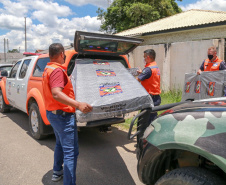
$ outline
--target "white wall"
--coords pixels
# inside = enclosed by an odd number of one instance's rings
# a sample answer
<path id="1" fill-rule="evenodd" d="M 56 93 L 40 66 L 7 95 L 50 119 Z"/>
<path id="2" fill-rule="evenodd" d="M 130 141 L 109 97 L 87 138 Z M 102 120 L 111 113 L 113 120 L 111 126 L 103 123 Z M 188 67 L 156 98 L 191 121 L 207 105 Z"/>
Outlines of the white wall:
<path id="1" fill-rule="evenodd" d="M 155 44 L 166 43 L 185 42 L 189 41 L 206 40 L 216 39 L 225 38 L 226 36 L 226 25 L 222 25 L 220 26 L 208 27 L 196 29 L 185 30 L 181 31 L 177 31 L 166 33 L 156 34 L 152 34 L 145 36 L 140 36 L 138 37 L 144 39 L 144 41 L 142 45 L 146 45 Z"/>
<path id="2" fill-rule="evenodd" d="M 165 51 L 165 45 L 163 44 L 159 44 L 161 45 L 153 45 L 141 46 L 137 47 L 134 51 L 129 54 L 129 61 L 131 65 L 131 67 L 140 67 L 142 69 L 144 68 L 144 64 L 143 59 L 144 51 L 148 49 L 154 49 L 156 53 L 156 61 L 161 73 L 161 82 L 163 80 L 162 75 L 163 77 L 165 73 L 162 73 L 166 68 L 163 68 L 164 62 L 162 62 L 166 60 Z M 160 83 L 163 84 L 165 83 Z"/>
<path id="3" fill-rule="evenodd" d="M 23 54 L 24 53 L 6 53 L 6 63 L 5 60 L 5 55 L 4 53 L 0 53 L 0 64 L 3 63 L 1 64 L 8 63 L 13 64 L 15 63 L 20 59 L 24 57 Z"/>

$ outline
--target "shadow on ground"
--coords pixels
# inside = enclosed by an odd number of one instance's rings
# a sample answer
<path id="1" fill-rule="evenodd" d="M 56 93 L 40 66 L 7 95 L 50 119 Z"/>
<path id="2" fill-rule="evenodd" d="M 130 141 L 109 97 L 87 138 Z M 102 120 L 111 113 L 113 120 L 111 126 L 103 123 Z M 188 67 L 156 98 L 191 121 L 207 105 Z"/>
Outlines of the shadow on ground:
<path id="1" fill-rule="evenodd" d="M 113 126 L 112 133 L 100 133 L 97 128 L 83 128 L 79 134 L 79 155 L 77 169 L 77 185 L 131 185 L 135 184 L 135 183 L 129 172 L 125 163 L 118 151 L 117 148 L 120 147 L 124 148 L 125 152 L 135 153 L 134 149 L 130 149 L 124 146 L 132 142 L 127 140 L 127 133 L 118 129 Z M 7 116 L 14 122 L 23 129 L 24 129 L 29 136 L 32 137 L 29 132 L 28 117 L 25 113 L 15 109 L 11 109 L 13 110 L 9 113 L 1 115 Z M 48 147 L 49 149 L 54 150 L 55 144 L 55 138 L 53 134 L 42 140 L 35 140 L 40 144 Z M 43 178 L 42 180 L 43 184 L 48 185 L 55 184 L 53 185 L 63 184 L 63 179 L 59 182 L 55 183 L 51 181 L 52 169 L 47 172 L 43 172 Z M 132 161 L 130 162 L 137 163 L 137 161 Z"/>

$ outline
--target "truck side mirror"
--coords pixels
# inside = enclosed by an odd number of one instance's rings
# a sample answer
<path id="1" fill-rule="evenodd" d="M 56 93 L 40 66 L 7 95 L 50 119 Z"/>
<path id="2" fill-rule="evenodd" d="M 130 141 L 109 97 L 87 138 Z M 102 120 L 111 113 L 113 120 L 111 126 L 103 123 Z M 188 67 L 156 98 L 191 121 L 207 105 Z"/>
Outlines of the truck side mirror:
<path id="1" fill-rule="evenodd" d="M 2 70 L 1 72 L 1 76 L 4 77 L 8 77 L 8 72 L 6 70 Z"/>

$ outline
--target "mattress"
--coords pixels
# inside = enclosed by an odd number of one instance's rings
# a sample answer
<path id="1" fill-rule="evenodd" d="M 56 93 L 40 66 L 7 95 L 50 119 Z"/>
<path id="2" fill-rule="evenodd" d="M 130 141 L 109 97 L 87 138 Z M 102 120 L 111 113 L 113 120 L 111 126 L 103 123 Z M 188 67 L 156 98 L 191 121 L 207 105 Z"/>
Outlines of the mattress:
<path id="1" fill-rule="evenodd" d="M 193 73 L 187 74 L 185 74 L 184 89 L 183 87 L 182 97 L 182 101 L 189 100 L 187 99 L 192 99 L 196 100 L 203 99 L 219 97 L 225 96 L 226 92 L 224 92 L 226 83 L 226 71 L 213 71 L 211 72 L 203 72 L 199 75 Z"/>
<path id="2" fill-rule="evenodd" d="M 93 111 L 89 113 L 85 114 L 77 109 L 76 114 L 77 121 L 81 123 L 85 122 L 105 119 L 119 117 L 123 116 L 123 114 L 152 107 L 154 106 L 152 99 L 145 89 L 143 87 L 123 65 L 119 61 L 103 60 L 81 59 L 75 60 L 75 66 L 71 78 L 77 102 L 85 102 L 93 106 Z"/>

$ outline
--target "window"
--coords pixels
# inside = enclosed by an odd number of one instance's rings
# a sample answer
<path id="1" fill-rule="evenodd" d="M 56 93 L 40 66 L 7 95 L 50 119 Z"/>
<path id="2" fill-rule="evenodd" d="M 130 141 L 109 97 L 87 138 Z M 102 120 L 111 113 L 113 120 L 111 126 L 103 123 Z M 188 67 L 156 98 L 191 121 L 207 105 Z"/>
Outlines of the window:
<path id="1" fill-rule="evenodd" d="M 91 40 L 80 40 L 80 50 L 93 51 L 91 50 L 102 51 L 107 51 L 119 53 L 124 53 L 128 51 L 130 49 L 134 47 L 134 43 L 129 43 L 117 41 L 118 42 L 109 41 Z"/>
<path id="2" fill-rule="evenodd" d="M 75 57 L 78 55 L 76 55 L 73 57 L 72 58 L 68 65 L 67 71 L 67 75 L 70 76 L 73 71 L 75 64 Z"/>
<path id="3" fill-rule="evenodd" d="M 75 49 L 76 51 L 81 52 L 85 54 L 92 53 L 100 53 L 103 55 L 114 55 L 116 56 L 128 53 L 140 44 L 143 40 L 141 39 L 132 38 L 119 36 L 113 35 L 109 35 L 96 33 L 92 33 L 76 31 L 75 38 Z"/>
<path id="4" fill-rule="evenodd" d="M 33 76 L 38 77 L 42 77 L 42 75 L 46 66 L 49 61 L 50 63 L 50 61 L 49 57 L 45 58 L 40 58 L 37 62 L 35 68 L 33 72 Z"/>
<path id="5" fill-rule="evenodd" d="M 9 78 L 15 78 L 16 76 L 17 71 L 21 62 L 22 61 L 18 61 L 14 66 L 11 71 Z"/>
<path id="6" fill-rule="evenodd" d="M 117 52 L 117 48 L 118 44 L 117 42 L 101 41 L 97 40 L 80 40 L 80 46 L 81 50 L 97 50 L 104 51 Z"/>
<path id="7" fill-rule="evenodd" d="M 1 67 L 0 68 L 0 73 L 1 75 L 1 71 L 7 71 L 7 72 L 9 76 L 10 71 L 12 68 L 12 66 L 3 66 Z"/>
<path id="8" fill-rule="evenodd" d="M 30 63 L 31 59 L 26 59 L 28 60 L 24 60 L 23 64 L 20 71 L 19 78 L 24 78 L 26 74 L 28 67 Z"/>

